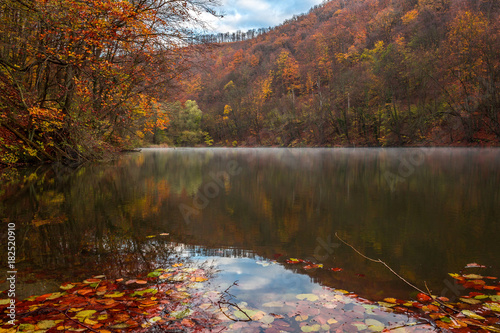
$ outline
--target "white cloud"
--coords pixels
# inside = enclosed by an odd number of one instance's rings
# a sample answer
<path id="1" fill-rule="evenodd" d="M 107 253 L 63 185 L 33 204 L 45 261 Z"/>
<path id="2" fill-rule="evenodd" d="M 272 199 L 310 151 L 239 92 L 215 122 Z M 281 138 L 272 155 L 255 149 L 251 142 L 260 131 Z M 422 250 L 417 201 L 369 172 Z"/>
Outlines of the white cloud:
<path id="1" fill-rule="evenodd" d="M 202 17 L 209 22 L 213 32 L 233 32 L 237 30 L 247 31 L 248 29 L 275 26 L 290 18 L 294 15 L 300 14 L 306 12 L 312 7 L 322 2 L 322 0 L 238 0 L 222 0 L 219 10 L 223 12 L 224 17 L 220 19 L 216 19 L 207 17 Z"/>

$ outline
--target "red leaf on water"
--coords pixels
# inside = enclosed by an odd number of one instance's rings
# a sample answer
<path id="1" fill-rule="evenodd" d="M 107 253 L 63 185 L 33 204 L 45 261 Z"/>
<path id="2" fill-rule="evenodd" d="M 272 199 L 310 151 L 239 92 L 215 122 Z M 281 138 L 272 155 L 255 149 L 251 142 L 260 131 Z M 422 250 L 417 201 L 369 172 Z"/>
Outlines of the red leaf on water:
<path id="1" fill-rule="evenodd" d="M 331 271 L 338 272 L 343 271 L 343 269 L 341 268 L 330 268 Z"/>
<path id="2" fill-rule="evenodd" d="M 484 295 L 483 293 L 477 292 L 470 292 L 469 295 L 470 297 L 474 297 L 480 295 Z"/>
<path id="3" fill-rule="evenodd" d="M 190 327 L 194 327 L 195 325 L 195 323 L 191 320 L 186 318 L 184 319 L 183 319 L 181 323 L 183 326 Z"/>
<path id="4" fill-rule="evenodd" d="M 286 262 L 286 263 L 291 264 L 297 264 L 303 262 L 303 260 L 294 258 L 289 258 L 291 259 L 287 259 Z"/>
<path id="5" fill-rule="evenodd" d="M 418 295 L 417 293 L 417 299 L 418 301 L 423 303 L 431 301 L 432 299 L 431 297 L 423 293 L 419 293 Z"/>
<path id="6" fill-rule="evenodd" d="M 419 308 L 419 309 L 423 307 L 423 304 L 422 304 L 418 302 L 413 302 L 412 305 L 413 307 L 418 308 Z"/>

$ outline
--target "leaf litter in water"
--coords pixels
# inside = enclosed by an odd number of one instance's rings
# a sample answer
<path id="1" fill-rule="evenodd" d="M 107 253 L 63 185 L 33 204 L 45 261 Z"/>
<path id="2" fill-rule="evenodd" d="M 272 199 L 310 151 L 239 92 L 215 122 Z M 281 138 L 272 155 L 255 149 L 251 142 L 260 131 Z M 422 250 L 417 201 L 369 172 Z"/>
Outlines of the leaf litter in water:
<path id="1" fill-rule="evenodd" d="M 268 302 L 254 308 L 243 302 L 237 308 L 230 306 L 219 307 L 214 305 L 221 293 L 212 291 L 200 292 L 201 283 L 209 280 L 203 270 L 177 264 L 170 267 L 149 272 L 147 279 L 117 280 L 111 281 L 102 276 L 94 277 L 81 283 L 66 283 L 61 285 L 62 292 L 33 297 L 16 303 L 19 313 L 30 313 L 25 317 L 21 317 L 14 327 L 0 320 L 0 333 L 9 332 L 76 331 L 87 332 L 91 330 L 104 333 L 111 332 L 146 332 L 152 329 L 164 330 L 197 331 L 221 327 L 230 332 L 270 330 L 268 332 L 384 332 L 400 326 L 405 327 L 414 326 L 417 331 L 436 331 L 433 327 L 420 320 L 425 317 L 427 322 L 431 319 L 437 327 L 450 332 L 500 332 L 498 324 L 500 320 L 500 286 L 486 277 L 476 274 L 449 274 L 466 288 L 473 289 L 468 295 L 464 294 L 455 303 L 444 297 L 433 298 L 423 293 L 417 294 L 416 300 L 408 301 L 388 297 L 382 302 L 372 302 L 347 291 L 324 288 L 320 291 L 295 295 L 295 302 L 290 300 Z M 333 270 L 300 259 L 290 258 L 292 264 L 300 263 L 320 269 Z M 404 319 L 388 321 L 388 312 L 400 313 Z M 0 311 L 5 312 L 8 303 L 0 301 Z M 228 315 L 239 322 L 229 320 Z M 58 311 L 48 311 L 57 307 Z"/>
<path id="2" fill-rule="evenodd" d="M 22 301 L 16 300 L 16 317 L 15 326 L 8 323 L 9 318 L 0 317 L 0 333 L 23 332 L 102 332 L 147 332 L 153 329 L 160 331 L 184 331 L 187 326 L 193 331 L 216 327 L 221 323 L 213 313 L 197 306 L 208 302 L 204 297 L 191 295 L 190 283 L 200 284 L 208 279 L 205 270 L 184 268 L 180 264 L 174 267 L 160 270 L 160 275 L 169 270 L 171 278 L 182 274 L 182 281 L 159 280 L 157 273 L 150 275 L 147 280 L 137 279 L 123 283 L 124 279 L 114 280 L 104 280 L 104 276 L 93 277 L 82 282 L 65 283 L 61 285 L 61 292 L 31 297 Z M 6 313 L 9 302 L 2 300 L 0 304 L 0 313 Z M 89 285 L 95 285 L 99 288 L 89 288 Z"/>

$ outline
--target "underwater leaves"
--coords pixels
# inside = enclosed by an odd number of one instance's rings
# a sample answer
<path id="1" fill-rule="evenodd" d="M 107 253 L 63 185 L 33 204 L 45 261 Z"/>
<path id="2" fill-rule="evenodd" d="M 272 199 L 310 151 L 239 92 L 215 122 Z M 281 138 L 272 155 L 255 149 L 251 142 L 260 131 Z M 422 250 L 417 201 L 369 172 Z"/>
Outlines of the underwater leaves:
<path id="1" fill-rule="evenodd" d="M 313 302 L 317 301 L 320 298 L 316 295 L 312 294 L 300 294 L 296 296 L 297 299 L 302 300 L 307 300 Z"/>
<path id="2" fill-rule="evenodd" d="M 192 284 L 200 284 L 208 279 L 204 270 L 187 268 L 168 268 L 150 273 L 148 280 L 128 280 L 132 283 L 122 283 L 123 279 L 113 281 L 109 280 L 103 280 L 104 276 L 95 277 L 78 283 L 67 283 L 60 285 L 63 291 L 39 296 L 34 296 L 22 301 L 16 301 L 16 308 L 19 313 L 27 314 L 18 317 L 14 327 L 2 318 L 0 320 L 0 332 L 89 332 L 111 333 L 120 330 L 124 332 L 147 332 L 154 326 L 159 331 L 179 330 L 187 327 L 197 331 L 206 327 L 217 326 L 219 322 L 212 313 L 208 313 L 196 305 L 190 294 L 186 292 Z M 157 276 L 169 270 L 171 276 L 182 275 L 182 283 L 157 280 Z M 4 312 L 10 302 L 1 300 L 0 305 L 0 313 Z"/>

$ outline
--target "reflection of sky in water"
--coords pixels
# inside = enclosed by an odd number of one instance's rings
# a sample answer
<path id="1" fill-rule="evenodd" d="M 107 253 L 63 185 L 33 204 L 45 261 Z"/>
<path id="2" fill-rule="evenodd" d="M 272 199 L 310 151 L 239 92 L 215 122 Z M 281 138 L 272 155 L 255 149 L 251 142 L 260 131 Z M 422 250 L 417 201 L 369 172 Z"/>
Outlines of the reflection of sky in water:
<path id="1" fill-rule="evenodd" d="M 275 263 L 267 261 L 256 260 L 248 258 L 232 258 L 206 257 L 200 256 L 192 259 L 203 261 L 213 262 L 216 267 L 220 272 L 211 283 L 219 286 L 220 290 L 224 290 L 233 284 L 233 282 L 238 281 L 238 285 L 231 288 L 230 292 L 238 298 L 238 301 L 244 301 L 254 306 L 268 302 L 278 300 L 295 300 L 295 294 L 311 293 L 315 289 L 319 289 L 318 285 L 313 284 L 308 276 L 294 273 Z"/>
<path id="2" fill-rule="evenodd" d="M 312 282 L 309 276 L 295 273 L 280 264 L 259 258 L 223 257 L 195 254 L 191 259 L 196 262 L 209 264 L 219 271 L 209 284 L 211 290 L 224 291 L 238 280 L 238 284 L 230 288 L 229 292 L 236 298 L 230 300 L 252 311 L 262 311 L 283 316 L 283 321 L 288 322 L 287 332 L 301 331 L 301 325 L 327 324 L 328 320 L 336 319 L 337 324 L 332 324 L 331 329 L 341 328 L 345 332 L 358 331 L 353 324 L 362 324 L 366 322 L 381 322 L 384 327 L 391 328 L 417 324 L 417 320 L 404 315 L 384 311 L 376 304 L 363 303 L 360 299 L 348 297 L 338 291 L 323 287 L 316 283 Z M 268 325 L 254 321 L 248 324 L 244 323 L 229 326 L 229 332 L 238 332 L 245 327 L 249 331 L 259 331 L 271 326 L 275 323 Z M 417 325 L 420 333 L 433 331 L 431 327 L 421 323 Z M 302 298 L 298 295 L 310 295 L 318 299 L 312 301 Z M 308 318 L 307 323 L 298 321 L 296 316 L 304 316 Z M 329 331 L 326 327 L 320 331 Z"/>

